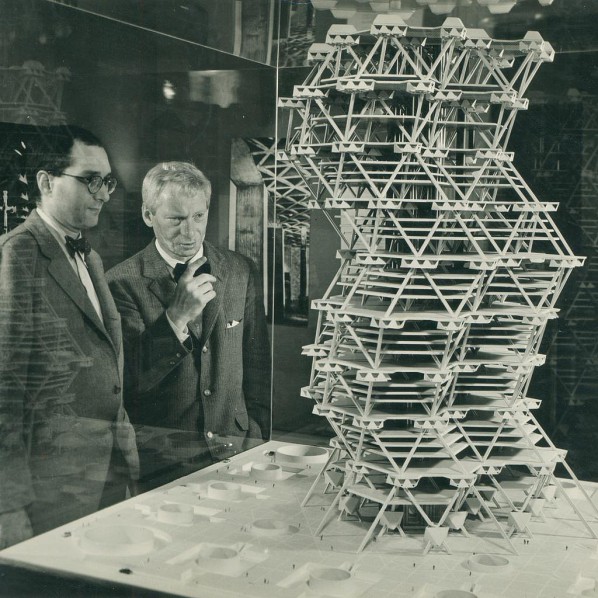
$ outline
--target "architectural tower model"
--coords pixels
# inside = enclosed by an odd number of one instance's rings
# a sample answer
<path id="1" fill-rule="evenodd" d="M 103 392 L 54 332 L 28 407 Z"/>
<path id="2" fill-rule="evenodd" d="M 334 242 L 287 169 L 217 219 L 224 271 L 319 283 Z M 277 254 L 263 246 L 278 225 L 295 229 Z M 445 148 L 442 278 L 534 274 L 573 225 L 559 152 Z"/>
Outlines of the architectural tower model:
<path id="1" fill-rule="evenodd" d="M 391 530 L 402 533 L 416 524 L 424 529 L 425 549 L 445 549 L 449 528 L 468 533 L 465 523 L 480 518 L 493 523 L 510 547 L 512 533 L 527 533 L 527 525 L 559 491 L 568 498 L 554 471 L 559 463 L 575 478 L 533 414 L 541 400 L 527 395 L 532 372 L 545 361 L 538 349 L 548 320 L 557 317 L 555 303 L 572 270 L 583 262 L 574 256 L 550 216 L 558 204 L 538 200 L 513 165 L 513 155 L 506 150 L 517 112 L 528 108 L 524 94 L 541 63 L 554 60 L 553 48 L 533 31 L 518 41 L 493 40 L 483 30 L 466 28 L 459 19 L 449 18 L 438 28 L 410 27 L 394 16 L 378 16 L 368 32 L 358 32 L 351 26 L 333 25 L 325 43 L 310 48 L 311 74 L 281 105 L 290 111 L 287 151 L 283 158 L 293 162 L 313 192 L 311 207 L 324 210 L 341 238 L 340 267 L 324 296 L 312 304 L 319 314 L 315 343 L 304 348 L 313 359 L 311 379 L 302 394 L 316 402 L 315 413 L 326 417 L 336 434 L 332 444 L 334 451 L 323 475 L 337 495 L 321 527 L 334 512 L 358 518 L 366 509 L 375 515 L 360 549 L 376 534 Z M 595 534 L 576 508 L 588 532 Z M 514 499 L 513 486 L 523 491 Z"/>

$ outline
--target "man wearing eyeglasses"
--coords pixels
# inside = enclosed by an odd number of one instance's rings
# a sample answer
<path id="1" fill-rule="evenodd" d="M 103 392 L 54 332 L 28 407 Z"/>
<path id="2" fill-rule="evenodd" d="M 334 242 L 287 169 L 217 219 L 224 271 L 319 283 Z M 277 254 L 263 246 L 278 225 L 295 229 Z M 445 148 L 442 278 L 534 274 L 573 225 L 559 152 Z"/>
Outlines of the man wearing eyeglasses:
<path id="1" fill-rule="evenodd" d="M 138 476 L 138 459 L 134 435 L 122 402 L 122 345 L 120 319 L 106 282 L 100 257 L 90 248 L 82 233 L 97 225 L 100 212 L 117 185 L 104 147 L 92 133 L 77 127 L 58 126 L 45 129 L 40 136 L 41 151 L 28 147 L 28 158 L 36 159 L 37 207 L 20 226 L 0 238 L 0 549 L 124 499 L 127 483 Z"/>

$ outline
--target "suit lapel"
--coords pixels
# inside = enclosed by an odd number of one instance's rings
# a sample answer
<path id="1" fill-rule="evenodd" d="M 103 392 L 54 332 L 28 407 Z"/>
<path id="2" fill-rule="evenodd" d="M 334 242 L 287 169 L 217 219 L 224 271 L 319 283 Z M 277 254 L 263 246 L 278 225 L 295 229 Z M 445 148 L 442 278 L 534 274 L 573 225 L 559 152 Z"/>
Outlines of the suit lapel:
<path id="1" fill-rule="evenodd" d="M 148 289 L 156 296 L 163 306 L 168 307 L 176 288 L 176 285 L 171 276 L 167 265 L 156 249 L 154 240 L 145 249 L 142 256 L 142 275 L 149 279 Z"/>
<path id="2" fill-rule="evenodd" d="M 105 278 L 101 258 L 93 251 L 86 259 L 88 270 L 96 292 L 101 308 L 104 321 L 104 326 L 110 337 L 118 354 L 120 350 L 122 334 L 121 329 L 120 317 Z"/>
<path id="3" fill-rule="evenodd" d="M 176 285 L 172 279 L 168 271 L 160 277 L 152 280 L 149 286 L 149 288 L 153 294 L 157 297 L 164 306 L 168 306 L 176 288 Z"/>
<path id="4" fill-rule="evenodd" d="M 85 315 L 106 337 L 110 338 L 104 326 L 98 316 L 89 298 L 85 289 L 58 243 L 36 212 L 34 210 L 26 222 L 27 226 L 38 242 L 41 251 L 50 261 L 48 272 L 64 292 Z"/>
<path id="5" fill-rule="evenodd" d="M 223 297 L 223 292 L 226 286 L 227 272 L 222 261 L 222 256 L 216 247 L 204 241 L 204 247 L 205 255 L 209 262 L 211 267 L 211 273 L 217 280 L 212 284 L 216 295 L 213 300 L 208 303 L 202 315 L 202 320 L 201 343 L 204 344 L 209 337 L 213 329 L 217 319 L 222 309 Z"/>

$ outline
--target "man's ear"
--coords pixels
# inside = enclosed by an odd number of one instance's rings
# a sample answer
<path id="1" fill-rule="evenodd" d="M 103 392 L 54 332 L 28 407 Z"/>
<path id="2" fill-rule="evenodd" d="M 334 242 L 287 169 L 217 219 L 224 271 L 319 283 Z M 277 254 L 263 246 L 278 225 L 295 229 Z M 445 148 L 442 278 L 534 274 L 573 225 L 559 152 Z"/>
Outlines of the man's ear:
<path id="1" fill-rule="evenodd" d="M 37 172 L 36 177 L 37 184 L 42 196 L 45 195 L 50 194 L 52 190 L 52 186 L 51 175 L 47 171 L 41 170 Z"/>
<path id="2" fill-rule="evenodd" d="M 142 204 L 141 208 L 142 216 L 143 219 L 145 223 L 148 227 L 153 228 L 153 214 L 145 204 Z"/>

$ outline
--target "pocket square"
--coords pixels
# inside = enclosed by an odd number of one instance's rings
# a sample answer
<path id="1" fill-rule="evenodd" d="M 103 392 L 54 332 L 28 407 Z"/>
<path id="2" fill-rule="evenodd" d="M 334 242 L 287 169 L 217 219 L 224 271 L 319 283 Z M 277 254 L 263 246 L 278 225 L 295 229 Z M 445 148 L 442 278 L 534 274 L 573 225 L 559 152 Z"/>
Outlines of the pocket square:
<path id="1" fill-rule="evenodd" d="M 236 326 L 241 322 L 237 320 L 232 319 L 234 320 L 229 321 L 226 323 L 226 327 L 227 329 L 232 328 Z"/>

